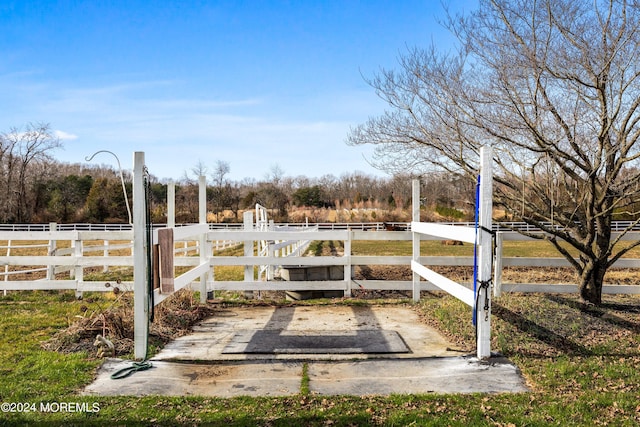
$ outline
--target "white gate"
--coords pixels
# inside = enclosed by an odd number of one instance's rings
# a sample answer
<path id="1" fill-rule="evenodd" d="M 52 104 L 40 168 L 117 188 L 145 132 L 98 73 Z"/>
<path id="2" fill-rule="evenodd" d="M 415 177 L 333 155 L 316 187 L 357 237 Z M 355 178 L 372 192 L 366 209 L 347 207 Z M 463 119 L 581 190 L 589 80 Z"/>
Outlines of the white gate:
<path id="1" fill-rule="evenodd" d="M 480 151 L 480 171 L 478 193 L 476 203 L 476 227 L 448 225 L 420 222 L 420 196 L 419 181 L 415 180 L 413 184 L 413 220 L 411 224 L 411 228 L 413 235 L 413 258 L 411 262 L 411 267 L 413 272 L 414 290 L 413 296 L 415 301 L 419 300 L 420 278 L 427 280 L 473 308 L 473 321 L 476 327 L 477 358 L 486 359 L 491 356 L 490 345 L 490 331 L 492 266 L 493 246 L 492 223 L 492 151 L 490 147 L 482 147 Z M 447 278 L 419 263 L 420 253 L 420 238 L 421 234 L 447 239 L 453 239 L 473 244 L 475 249 L 474 276 L 473 290 Z"/>
<path id="2" fill-rule="evenodd" d="M 141 360 L 146 359 L 149 324 L 154 307 L 173 293 L 189 285 L 196 279 L 200 279 L 201 302 L 206 301 L 206 285 L 210 271 L 209 260 L 210 246 L 206 240 L 207 227 L 206 220 L 206 185 L 204 177 L 200 177 L 199 203 L 200 201 L 199 224 L 177 228 L 171 227 L 152 231 L 147 197 L 148 193 L 149 175 L 146 169 L 144 152 L 135 152 L 133 174 L 133 259 L 134 269 L 134 358 Z M 175 278 L 173 273 L 174 241 L 198 239 L 198 248 L 200 256 L 200 262 L 198 266 Z M 154 274 L 159 274 L 159 287 L 153 289 Z M 154 242 L 159 244 L 158 253 L 154 255 Z"/>
<path id="3" fill-rule="evenodd" d="M 420 222 L 419 182 L 413 181 L 413 220 L 411 224 L 413 251 L 411 266 L 413 273 L 413 296 L 416 301 L 420 298 L 420 278 L 424 278 L 432 284 L 456 297 L 473 308 L 477 329 L 477 357 L 484 360 L 490 357 L 490 336 L 492 240 L 491 226 L 492 194 L 491 148 L 482 148 L 481 153 L 477 227 L 446 225 Z M 200 282 L 201 300 L 206 300 L 207 283 L 211 268 L 216 265 L 244 265 L 250 276 L 245 275 L 245 282 L 236 284 L 245 289 L 263 289 L 265 282 L 253 282 L 253 265 L 271 264 L 282 261 L 267 257 L 268 263 L 262 262 L 266 258 L 253 255 L 253 246 L 245 247 L 245 256 L 231 262 L 223 257 L 211 258 L 208 234 L 222 234 L 226 240 L 250 241 L 272 239 L 289 239 L 294 236 L 299 240 L 317 240 L 317 231 L 278 232 L 274 231 L 219 231 L 215 233 L 209 231 L 204 213 L 200 213 L 200 224 L 192 226 L 175 228 L 171 233 L 171 241 L 195 237 L 199 239 L 200 260 L 197 266 L 175 278 L 169 273 L 167 278 L 168 292 L 161 292 L 162 287 L 151 291 L 149 284 L 150 268 L 149 255 L 154 233 L 149 233 L 145 195 L 145 182 L 144 153 L 136 152 L 134 156 L 134 260 L 135 358 L 143 360 L 146 356 L 146 341 L 150 309 L 161 300 L 199 278 Z M 459 240 L 476 245 L 478 263 L 472 290 L 438 274 L 419 263 L 420 257 L 420 234 L 447 239 Z M 312 285 L 330 289 L 338 287 L 350 290 L 351 253 L 345 243 L 345 257 L 332 257 L 331 264 L 345 266 L 344 281 L 328 281 Z M 337 239 L 350 241 L 351 231 L 323 231 L 322 240 Z M 313 265 L 324 265 L 325 260 L 296 256 L 291 258 L 294 263 Z M 283 283 L 272 282 L 270 287 L 277 289 L 283 288 Z M 204 198 L 201 193 L 201 206 L 206 206 Z M 149 303 L 151 295 L 155 298 L 155 303 Z M 297 286 L 298 282 L 291 282 L 287 285 Z"/>

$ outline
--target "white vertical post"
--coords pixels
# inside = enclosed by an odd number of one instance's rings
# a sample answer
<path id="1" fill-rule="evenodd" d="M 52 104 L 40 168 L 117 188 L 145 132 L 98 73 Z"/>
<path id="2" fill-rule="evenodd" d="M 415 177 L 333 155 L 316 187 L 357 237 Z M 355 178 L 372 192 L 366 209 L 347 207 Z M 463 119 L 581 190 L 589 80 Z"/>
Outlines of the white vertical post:
<path id="1" fill-rule="evenodd" d="M 133 247 L 134 269 L 134 357 L 138 360 L 146 359 L 149 312 L 149 292 L 147 280 L 147 260 L 146 253 L 148 244 L 147 240 L 145 202 L 144 175 L 144 152 L 134 152 L 133 191 Z"/>
<path id="2" fill-rule="evenodd" d="M 344 292 L 344 297 L 351 297 L 352 295 L 351 281 L 352 267 L 351 253 L 352 251 L 352 242 L 353 232 L 350 230 L 348 230 L 348 238 L 344 242 L 344 257 L 346 257 L 346 262 L 344 268 L 344 279 L 346 283 L 346 288 Z"/>
<path id="3" fill-rule="evenodd" d="M 267 271 L 267 280 L 270 281 L 274 279 L 275 273 L 275 265 L 269 265 Z M 272 258 L 276 256 L 276 252 L 272 245 L 268 245 L 268 252 L 267 257 Z"/>
<path id="4" fill-rule="evenodd" d="M 203 234 L 201 237 L 202 241 L 200 256 L 200 264 L 207 262 L 212 253 L 212 247 L 211 242 L 207 239 L 207 234 Z M 208 283 L 211 276 L 212 278 L 211 267 L 207 272 L 202 275 L 200 279 L 201 283 L 201 287 L 200 292 L 201 297 L 200 299 L 201 303 L 206 303 L 207 299 L 208 287 Z"/>
<path id="5" fill-rule="evenodd" d="M 245 211 L 243 215 L 243 222 L 245 231 L 251 231 L 253 228 L 253 211 Z M 244 257 L 254 257 L 254 243 L 251 239 L 247 241 L 244 241 Z M 246 265 L 244 269 L 244 281 L 249 282 L 254 280 L 254 265 Z M 245 291 L 244 293 L 246 298 L 253 298 L 253 291 Z"/>
<path id="6" fill-rule="evenodd" d="M 103 257 L 106 259 L 109 255 L 109 241 L 107 240 L 103 240 L 103 247 L 104 245 L 103 253 Z M 103 268 L 103 272 L 105 273 L 109 271 L 109 267 L 108 265 L 104 265 Z"/>
<path id="7" fill-rule="evenodd" d="M 8 239 L 7 244 L 7 248 L 6 255 L 8 258 L 11 254 L 11 249 L 12 241 Z M 9 266 L 7 263 L 5 266 L 4 272 L 5 270 L 5 275 L 4 280 L 7 281 L 9 280 Z M 3 292 L 3 295 L 6 296 L 7 292 L 6 288 Z"/>
<path id="8" fill-rule="evenodd" d="M 57 241 L 53 239 L 49 241 L 48 254 L 50 256 L 54 256 L 57 248 Z M 47 280 L 55 280 L 55 265 L 49 265 L 47 271 Z M 55 222 L 51 222 L 49 225 L 50 232 L 55 232 L 57 229 L 57 225 Z"/>
<path id="9" fill-rule="evenodd" d="M 83 275 L 84 273 L 84 269 L 81 265 L 80 259 L 83 257 L 83 243 L 81 239 L 76 235 L 76 240 L 72 241 L 72 245 L 74 249 L 74 256 L 76 259 L 76 266 L 74 269 L 74 277 L 76 284 L 75 296 L 77 299 L 81 299 L 83 295 L 78 286 L 84 279 Z"/>
<path id="10" fill-rule="evenodd" d="M 420 222 L 420 182 L 417 178 L 412 181 L 412 222 Z M 420 254 L 420 234 L 414 232 L 412 235 L 412 257 L 413 261 L 419 262 Z M 413 301 L 417 303 L 420 299 L 420 277 L 416 272 L 412 272 L 412 277 L 413 287 L 412 285 Z"/>
<path id="11" fill-rule="evenodd" d="M 207 219 L 206 177 L 201 175 L 199 178 L 199 224 L 207 224 Z M 200 262 L 201 264 L 207 261 L 209 256 L 210 250 L 209 246 L 207 244 L 207 235 L 206 233 L 200 236 L 199 245 L 199 250 Z M 200 276 L 200 303 L 206 303 L 207 295 L 207 281 L 210 274 L 206 273 Z"/>
<path id="12" fill-rule="evenodd" d="M 171 228 L 175 228 L 175 185 L 174 181 L 169 181 L 167 189 L 167 227 Z"/>
<path id="13" fill-rule="evenodd" d="M 70 240 L 70 246 L 72 250 L 72 256 L 76 256 L 76 240 Z M 75 267 L 71 267 L 69 271 L 69 278 L 71 279 L 75 279 L 76 269 Z"/>
<path id="14" fill-rule="evenodd" d="M 502 259 L 503 241 L 503 232 L 496 232 L 496 247 L 494 265 L 494 290 L 493 297 L 500 297 L 502 293 L 502 267 L 503 263 Z"/>
<path id="15" fill-rule="evenodd" d="M 480 283 L 490 283 L 492 273 L 491 269 L 492 263 L 492 235 L 488 230 L 492 230 L 492 148 L 484 145 L 480 150 L 480 171 L 479 218 L 479 252 L 477 283 L 478 294 L 476 312 L 477 336 L 477 358 L 482 359 L 488 359 L 491 355 L 490 345 L 491 309 L 491 288 L 480 287 Z"/>

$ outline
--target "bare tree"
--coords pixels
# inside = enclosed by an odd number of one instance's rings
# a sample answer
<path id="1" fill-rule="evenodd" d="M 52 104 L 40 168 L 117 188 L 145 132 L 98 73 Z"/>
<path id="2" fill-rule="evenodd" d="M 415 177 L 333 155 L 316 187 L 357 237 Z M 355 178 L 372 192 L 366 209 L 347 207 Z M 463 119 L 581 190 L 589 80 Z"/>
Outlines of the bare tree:
<path id="1" fill-rule="evenodd" d="M 266 173 L 264 179 L 265 181 L 273 183 L 274 186 L 278 187 L 285 176 L 285 172 L 279 164 L 276 163 L 271 165 L 268 173 Z"/>
<path id="2" fill-rule="evenodd" d="M 568 260 L 580 275 L 580 296 L 585 301 L 600 304 L 604 274 L 612 264 L 640 242 L 623 243 L 623 234 L 612 235 L 611 224 L 616 215 L 626 212 L 629 217 L 638 218 L 638 212 L 632 210 L 640 192 L 640 173 L 638 169 L 640 126 L 640 7 L 636 1 L 616 0 L 480 0 L 478 9 L 465 16 L 450 17 L 446 24 L 458 38 L 459 50 L 442 55 L 435 48 L 410 50 L 400 61 L 400 71 L 383 71 L 370 82 L 380 96 L 390 104 L 392 110 L 353 129 L 347 139 L 350 144 L 377 144 L 377 162 L 386 169 L 439 167 L 473 176 L 478 172 L 478 148 L 484 144 L 493 145 L 496 167 L 495 203 L 502 205 L 512 217 L 537 226 L 547 233 L 543 236 Z M 574 258 L 569 248 L 580 254 Z"/>
<path id="3" fill-rule="evenodd" d="M 213 195 L 214 209 L 216 216 L 216 221 L 219 221 L 218 215 L 220 211 L 224 209 L 226 205 L 230 205 L 231 192 L 232 188 L 226 177 L 230 170 L 230 166 L 228 162 L 218 160 L 215 164 L 211 177 L 214 184 Z"/>
<path id="4" fill-rule="evenodd" d="M 33 213 L 30 208 L 35 192 L 30 190 L 38 178 L 38 172 L 43 170 L 33 167 L 36 163 L 49 160 L 49 152 L 61 146 L 59 139 L 54 136 L 48 124 L 38 123 L 29 123 L 23 128 L 11 128 L 8 132 L 0 134 L 0 221 L 5 222 L 29 222 Z"/>

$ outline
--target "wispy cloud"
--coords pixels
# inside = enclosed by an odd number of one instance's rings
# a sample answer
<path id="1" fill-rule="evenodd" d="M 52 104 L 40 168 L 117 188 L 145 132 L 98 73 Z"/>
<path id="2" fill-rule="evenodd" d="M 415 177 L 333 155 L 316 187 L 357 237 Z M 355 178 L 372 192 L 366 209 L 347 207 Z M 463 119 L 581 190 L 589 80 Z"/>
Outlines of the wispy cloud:
<path id="1" fill-rule="evenodd" d="M 63 141 L 68 140 L 74 140 L 78 138 L 78 136 L 61 130 L 55 130 L 54 133 L 55 137 Z"/>
<path id="2" fill-rule="evenodd" d="M 123 82 L 87 87 L 42 81 L 29 87 L 30 95 L 22 106 L 21 116 L 43 117 L 56 128 L 55 134 L 64 144 L 64 152 L 58 154 L 61 160 L 71 162 L 82 161 L 88 152 L 108 148 L 122 154 L 134 151 L 145 151 L 149 162 L 159 177 L 177 177 L 199 160 L 212 164 L 217 160 L 230 161 L 233 177 L 259 176 L 268 171 L 269 165 L 277 163 L 289 174 L 321 175 L 325 173 L 337 173 L 363 167 L 359 151 L 345 146 L 343 142 L 350 125 L 359 119 L 353 115 L 363 114 L 359 107 L 365 103 L 360 92 L 346 93 L 332 98 L 329 93 L 320 99 L 309 97 L 292 102 L 259 95 L 237 99 L 209 98 L 197 92 L 184 91 L 182 82 L 159 81 L 155 82 Z"/>

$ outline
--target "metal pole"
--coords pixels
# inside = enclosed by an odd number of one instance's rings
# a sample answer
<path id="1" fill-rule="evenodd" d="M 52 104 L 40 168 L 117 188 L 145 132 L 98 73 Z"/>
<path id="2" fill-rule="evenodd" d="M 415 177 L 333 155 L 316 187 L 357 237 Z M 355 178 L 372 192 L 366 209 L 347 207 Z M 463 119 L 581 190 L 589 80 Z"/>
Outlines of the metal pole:
<path id="1" fill-rule="evenodd" d="M 88 162 L 92 160 L 97 154 L 102 153 L 106 153 L 110 154 L 115 157 L 118 165 L 119 173 L 127 210 L 128 214 L 129 224 L 133 224 L 132 219 L 132 215 L 129 203 L 125 184 L 122 170 L 120 162 L 118 156 L 112 152 L 107 150 L 99 150 L 89 157 L 85 157 L 85 160 Z"/>

